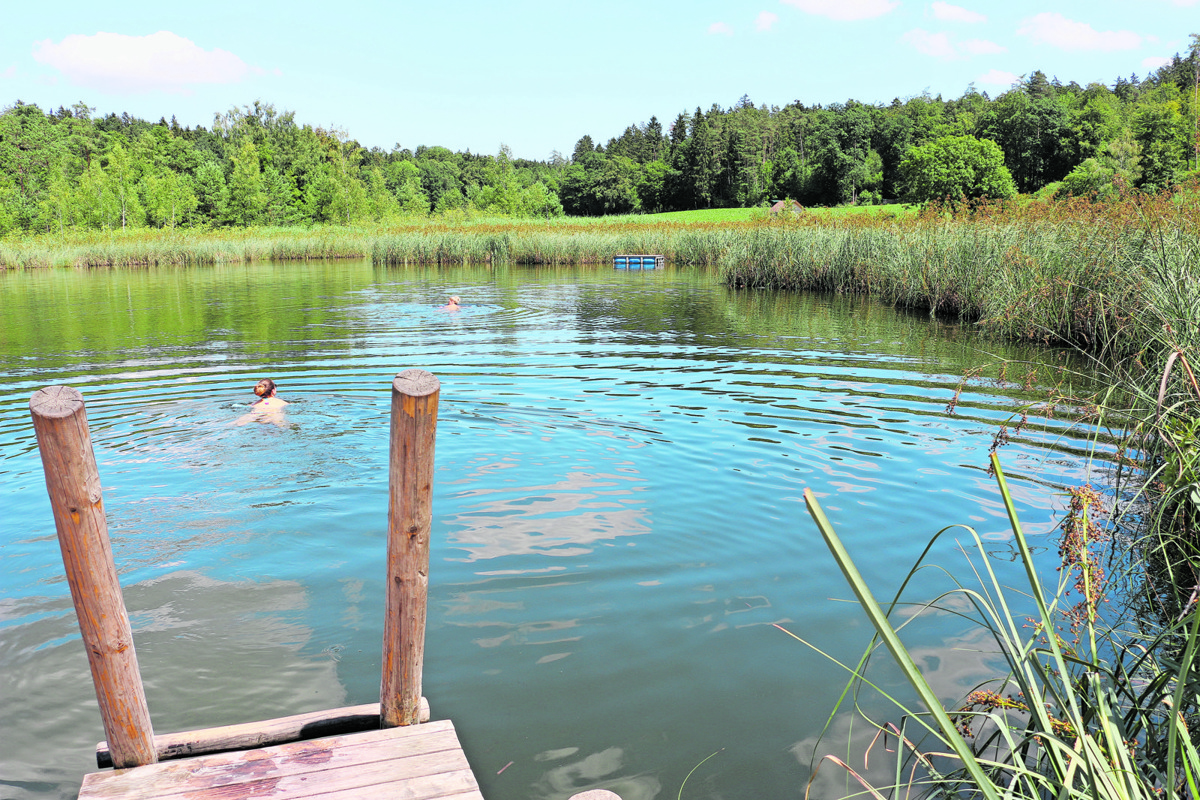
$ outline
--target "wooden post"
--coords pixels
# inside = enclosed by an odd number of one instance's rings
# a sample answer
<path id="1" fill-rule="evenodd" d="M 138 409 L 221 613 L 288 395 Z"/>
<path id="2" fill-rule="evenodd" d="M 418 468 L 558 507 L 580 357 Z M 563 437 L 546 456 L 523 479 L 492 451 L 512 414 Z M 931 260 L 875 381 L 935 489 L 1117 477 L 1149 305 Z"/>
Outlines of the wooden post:
<path id="1" fill-rule="evenodd" d="M 419 723 L 425 626 L 426 622 L 434 449 L 440 383 L 436 377 L 423 370 L 412 369 L 399 373 L 392 383 L 389 474 L 388 554 L 382 671 L 380 721 L 383 728 Z"/>
<path id="2" fill-rule="evenodd" d="M 101 485 L 81 393 L 67 386 L 53 386 L 36 391 L 29 402 L 65 568 L 114 765 L 119 769 L 157 762 L 152 728 L 128 619 L 111 550 L 101 492 Z"/>

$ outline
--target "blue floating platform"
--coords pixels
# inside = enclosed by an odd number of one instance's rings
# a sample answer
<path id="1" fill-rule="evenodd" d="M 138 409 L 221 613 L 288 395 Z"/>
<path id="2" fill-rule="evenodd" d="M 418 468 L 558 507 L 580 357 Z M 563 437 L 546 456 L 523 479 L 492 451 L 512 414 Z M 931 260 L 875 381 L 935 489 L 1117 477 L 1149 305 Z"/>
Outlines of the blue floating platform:
<path id="1" fill-rule="evenodd" d="M 651 269 L 662 268 L 665 263 L 665 259 L 663 255 L 644 254 L 622 254 L 613 256 L 613 265 L 614 269 Z"/>

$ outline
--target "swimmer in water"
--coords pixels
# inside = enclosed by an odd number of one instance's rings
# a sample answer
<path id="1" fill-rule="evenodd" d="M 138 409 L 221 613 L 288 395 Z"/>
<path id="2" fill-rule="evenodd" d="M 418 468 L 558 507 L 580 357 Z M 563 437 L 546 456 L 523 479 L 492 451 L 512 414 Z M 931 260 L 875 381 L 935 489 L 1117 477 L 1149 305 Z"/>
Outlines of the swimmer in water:
<path id="1" fill-rule="evenodd" d="M 252 410 L 259 411 L 269 411 L 280 410 L 289 403 L 277 397 L 277 388 L 274 382 L 268 378 L 262 378 L 254 388 L 254 392 L 260 399 L 252 405 Z"/>
<path id="2" fill-rule="evenodd" d="M 260 399 L 252 404 L 250 412 L 236 420 L 235 425 L 242 426 L 254 421 L 267 422 L 283 427 L 287 424 L 284 415 L 283 410 L 289 403 L 278 397 L 275 383 L 270 378 L 263 378 L 255 385 L 254 392 Z"/>
<path id="3" fill-rule="evenodd" d="M 441 310 L 457 310 L 461 309 L 460 301 L 460 297 L 456 295 L 450 295 L 447 304 L 441 307 Z"/>

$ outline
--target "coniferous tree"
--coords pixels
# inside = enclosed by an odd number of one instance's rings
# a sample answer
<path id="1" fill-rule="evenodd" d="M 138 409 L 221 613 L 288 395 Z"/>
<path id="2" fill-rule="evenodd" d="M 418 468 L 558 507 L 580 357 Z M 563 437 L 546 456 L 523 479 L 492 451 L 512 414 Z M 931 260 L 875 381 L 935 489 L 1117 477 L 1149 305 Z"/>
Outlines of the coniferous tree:
<path id="1" fill-rule="evenodd" d="M 572 162 L 578 162 L 584 154 L 594 152 L 596 148 L 590 135 L 584 134 L 577 142 L 573 150 L 572 157 Z"/>

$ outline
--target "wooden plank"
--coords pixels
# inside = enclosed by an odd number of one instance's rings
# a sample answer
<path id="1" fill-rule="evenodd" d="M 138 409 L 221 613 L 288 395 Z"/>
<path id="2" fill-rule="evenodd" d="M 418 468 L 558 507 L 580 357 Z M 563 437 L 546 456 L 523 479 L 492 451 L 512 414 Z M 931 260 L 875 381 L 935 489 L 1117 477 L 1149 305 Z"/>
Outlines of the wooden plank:
<path id="1" fill-rule="evenodd" d="M 272 769 L 280 764 L 274 759 L 260 759 L 235 765 L 215 775 L 206 772 L 212 783 L 193 776 L 166 786 L 138 785 L 120 797 L 157 798 L 176 800 L 200 800 L 204 798 L 257 797 L 294 798 L 320 795 L 333 791 L 357 790 L 367 797 L 374 795 L 363 791 L 369 786 L 409 784 L 414 797 L 430 797 L 471 788 L 465 777 L 472 775 L 459 751 L 452 750 L 388 760 L 385 753 L 380 756 L 383 760 L 360 763 L 344 760 L 327 769 L 326 753 L 315 753 L 311 756 L 318 764 L 310 764 L 302 771 L 280 772 Z M 394 796 L 390 790 L 386 796 Z"/>
<path id="2" fill-rule="evenodd" d="M 219 752 L 257 748 L 297 741 L 365 731 L 380 728 L 380 703 L 370 703 L 361 705 L 295 715 L 270 720 L 158 735 L 153 738 L 158 760 L 162 761 Z M 96 760 L 99 768 L 109 768 L 114 765 L 106 742 L 97 744 Z M 422 696 L 420 703 L 420 722 L 426 722 L 431 718 L 428 700 Z"/>
<path id="3" fill-rule="evenodd" d="M 124 775 L 136 773 L 144 775 L 172 775 L 212 768 L 222 768 L 243 761 L 261 759 L 277 755 L 296 759 L 301 762 L 309 758 L 311 754 L 323 749 L 345 747 L 370 746 L 379 741 L 391 741 L 399 754 L 439 750 L 444 743 L 440 740 L 454 731 L 450 720 L 440 720 L 420 725 L 397 729 L 379 729 L 353 734 L 347 734 L 300 741 L 242 751 L 231 751 L 165 762 L 134 770 L 116 770 L 93 773 L 87 777 L 104 781 L 115 780 Z"/>
<path id="4" fill-rule="evenodd" d="M 325 800 L 364 800 L 364 798 L 387 798 L 393 800 L 484 800 L 474 777 L 468 770 L 460 773 L 448 774 L 438 781 L 422 779 L 402 784 L 387 783 L 328 792 L 323 791 L 309 796 Z"/>
<path id="5" fill-rule="evenodd" d="M 215 754 L 132 769 L 86 775 L 79 800 L 114 800 L 118 798 L 171 798 L 175 800 L 198 800 L 202 798 L 291 797 L 357 796 L 361 797 L 436 798 L 477 793 L 479 789 L 449 720 L 292 743 L 243 752 Z"/>
<path id="6" fill-rule="evenodd" d="M 128 618 L 112 554 L 99 477 L 82 394 L 69 386 L 51 386 L 35 392 L 29 403 L 68 582 L 92 676 L 106 738 L 110 741 L 116 762 L 125 768 L 155 762 L 152 728 Z"/>
<path id="7" fill-rule="evenodd" d="M 389 727 L 416 724 L 419 718 L 427 605 L 434 450 L 440 386 L 438 379 L 426 370 L 409 369 L 398 374 L 393 380 L 391 398 L 387 572 L 380 701 L 382 724 Z"/>
<path id="8" fill-rule="evenodd" d="M 267 797 L 277 800 L 300 800 L 304 798 L 387 798 L 391 800 L 429 800 L 464 794 L 470 797 L 472 791 L 478 793 L 477 784 L 469 768 L 437 775 L 398 779 L 357 770 L 341 770 L 316 775 L 281 778 L 264 778 L 246 783 L 228 785 L 211 789 L 200 789 L 178 793 L 156 794 L 144 794 L 136 791 L 123 797 L 139 800 L 244 800 Z"/>

